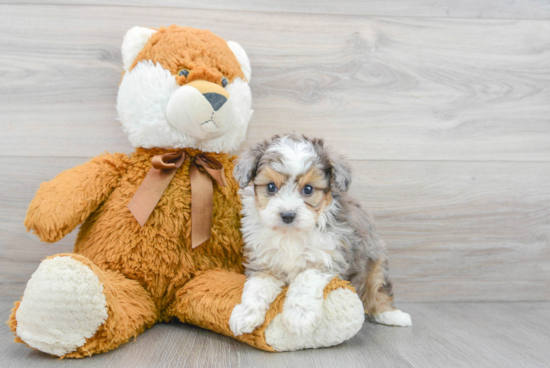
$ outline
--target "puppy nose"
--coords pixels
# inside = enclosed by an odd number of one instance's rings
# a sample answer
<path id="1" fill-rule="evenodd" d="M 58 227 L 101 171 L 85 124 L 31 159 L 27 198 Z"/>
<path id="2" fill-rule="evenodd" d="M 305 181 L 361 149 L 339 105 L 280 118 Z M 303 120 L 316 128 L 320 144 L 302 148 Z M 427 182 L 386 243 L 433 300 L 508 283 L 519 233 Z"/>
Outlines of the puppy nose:
<path id="1" fill-rule="evenodd" d="M 204 93 L 203 95 L 208 101 L 211 105 L 215 112 L 219 109 L 224 105 L 227 100 L 228 99 L 224 96 L 220 94 L 216 93 Z"/>
<path id="2" fill-rule="evenodd" d="M 289 224 L 293 222 L 296 216 L 296 214 L 292 212 L 284 212 L 280 214 L 284 223 Z"/>

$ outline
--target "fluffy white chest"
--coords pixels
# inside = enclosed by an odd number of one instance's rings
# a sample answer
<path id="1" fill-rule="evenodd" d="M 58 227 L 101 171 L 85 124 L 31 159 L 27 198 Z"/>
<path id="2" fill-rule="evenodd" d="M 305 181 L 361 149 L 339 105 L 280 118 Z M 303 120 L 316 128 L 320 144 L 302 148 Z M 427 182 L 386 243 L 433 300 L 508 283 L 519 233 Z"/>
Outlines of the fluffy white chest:
<path id="1" fill-rule="evenodd" d="M 254 199 L 254 191 L 252 187 L 248 187 L 240 192 L 243 202 L 242 231 L 245 243 L 244 252 L 247 259 L 246 271 L 268 271 L 274 276 L 288 284 L 304 271 L 310 269 L 314 269 L 333 274 L 339 274 L 344 271 L 345 265 L 344 257 L 341 250 L 342 237 L 338 234 L 326 230 L 326 226 L 315 226 L 307 231 L 292 229 L 274 229 L 262 223 Z"/>
<path id="2" fill-rule="evenodd" d="M 278 278 L 288 283 L 295 279 L 297 275 L 307 269 L 316 269 L 337 274 L 340 270 L 337 265 L 342 263 L 337 261 L 342 257 L 338 251 L 339 237 L 333 234 L 323 232 L 316 228 L 308 232 L 274 230 L 263 226 L 252 218 L 244 218 L 243 223 L 243 233 L 245 241 L 245 253 L 248 259 L 248 269 L 269 271 Z"/>

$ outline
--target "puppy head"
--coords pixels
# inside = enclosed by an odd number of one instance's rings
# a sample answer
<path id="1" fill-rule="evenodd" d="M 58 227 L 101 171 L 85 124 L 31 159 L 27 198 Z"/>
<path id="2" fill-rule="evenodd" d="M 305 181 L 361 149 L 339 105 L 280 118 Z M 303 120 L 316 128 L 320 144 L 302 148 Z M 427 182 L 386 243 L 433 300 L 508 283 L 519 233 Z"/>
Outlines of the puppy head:
<path id="1" fill-rule="evenodd" d="M 351 170 L 348 164 L 339 156 L 332 153 L 325 147 L 322 139 L 312 139 L 296 134 L 281 136 L 276 136 L 267 141 L 255 145 L 246 150 L 238 161 L 234 171 L 234 174 L 242 189 L 246 187 L 253 181 L 254 189 L 255 204 L 261 223 L 273 229 L 307 231 L 316 225 L 320 217 L 335 198 L 348 190 L 351 183 Z"/>

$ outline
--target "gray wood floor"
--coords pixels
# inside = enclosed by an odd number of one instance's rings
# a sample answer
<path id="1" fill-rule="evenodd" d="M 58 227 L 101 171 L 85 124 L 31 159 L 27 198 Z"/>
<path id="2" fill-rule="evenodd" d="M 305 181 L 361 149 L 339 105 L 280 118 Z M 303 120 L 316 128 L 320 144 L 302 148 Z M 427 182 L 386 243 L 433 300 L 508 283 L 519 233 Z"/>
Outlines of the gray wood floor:
<path id="1" fill-rule="evenodd" d="M 133 341 L 108 353 L 78 360 L 61 360 L 30 349 L 23 345 L 11 343 L 12 336 L 6 325 L 0 325 L 0 367 L 13 368 L 26 367 L 133 367 L 203 367 L 325 367 L 329 368 L 382 367 L 438 367 L 497 367 L 550 367 L 550 302 L 518 302 L 514 303 L 402 303 L 400 307 L 413 315 L 414 326 L 410 328 L 398 328 L 382 326 L 367 322 L 355 337 L 341 345 L 332 348 L 284 353 L 268 353 L 254 349 L 233 339 L 192 326 L 176 322 L 156 325 Z M 6 316 L 12 302 L 0 301 L 0 316 Z"/>
<path id="2" fill-rule="evenodd" d="M 116 94 L 122 68 L 119 48 L 125 31 L 136 25 L 155 27 L 174 24 L 209 29 L 225 38 L 237 41 L 248 51 L 252 64 L 253 119 L 244 146 L 279 132 L 295 131 L 322 137 L 351 160 L 355 173 L 352 191 L 377 220 L 380 234 L 389 246 L 391 273 L 399 306 L 413 315 L 413 329 L 389 328 L 368 323 L 352 341 L 330 349 L 282 354 L 267 354 L 217 334 L 182 324 L 157 325 L 134 341 L 110 353 L 79 361 L 60 361 L 14 343 L 6 325 L 0 323 L 0 367 L 59 366 L 124 366 L 135 367 L 208 366 L 433 367 L 550 367 L 550 131 L 550 0 L 277 0 L 157 0 L 0 0 L 0 321 L 6 319 L 13 300 L 19 299 L 32 272 L 47 255 L 71 251 L 75 232 L 56 244 L 42 244 L 21 225 L 28 205 L 40 183 L 105 151 L 133 151 L 116 120 Z"/>

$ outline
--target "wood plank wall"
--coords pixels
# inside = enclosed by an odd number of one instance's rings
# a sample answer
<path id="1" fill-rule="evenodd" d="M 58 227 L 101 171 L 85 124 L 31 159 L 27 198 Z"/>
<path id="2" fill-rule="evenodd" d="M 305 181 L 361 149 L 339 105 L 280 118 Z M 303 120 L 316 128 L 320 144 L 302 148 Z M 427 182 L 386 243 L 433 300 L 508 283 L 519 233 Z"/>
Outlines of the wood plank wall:
<path id="1" fill-rule="evenodd" d="M 175 24 L 209 29 L 226 39 L 238 41 L 247 50 L 253 66 L 252 86 L 254 114 L 245 145 L 281 132 L 296 131 L 323 137 L 337 150 L 346 154 L 356 171 L 352 191 L 374 215 L 391 254 L 390 264 L 398 301 L 451 301 L 550 300 L 550 1 L 448 0 L 329 1 L 325 0 L 289 1 L 157 1 L 153 7 L 140 0 L 61 0 L 14 2 L 0 0 L 0 294 L 18 297 L 42 258 L 72 249 L 75 233 L 56 244 L 42 244 L 22 226 L 27 206 L 41 182 L 104 151 L 133 151 L 116 120 L 116 96 L 121 70 L 120 44 L 125 31 L 135 25 L 154 27 Z"/>

